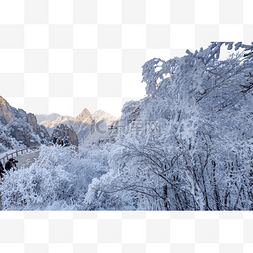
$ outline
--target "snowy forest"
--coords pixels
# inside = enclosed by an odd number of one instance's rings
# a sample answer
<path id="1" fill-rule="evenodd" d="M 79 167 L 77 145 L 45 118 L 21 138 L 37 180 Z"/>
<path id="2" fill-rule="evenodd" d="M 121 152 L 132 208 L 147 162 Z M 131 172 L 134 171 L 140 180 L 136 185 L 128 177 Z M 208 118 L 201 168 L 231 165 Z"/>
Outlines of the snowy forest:
<path id="1" fill-rule="evenodd" d="M 131 101 L 124 104 L 121 117 L 110 133 L 114 141 L 103 141 L 101 145 L 91 144 L 79 147 L 76 153 L 69 147 L 42 145 L 39 157 L 30 167 L 22 167 L 5 175 L 0 188 L 3 210 L 87 210 L 91 211 L 106 210 L 168 210 L 206 211 L 219 210 L 253 210 L 253 45 L 229 42 L 213 42 L 205 49 L 201 48 L 191 53 L 188 49 L 183 57 L 176 57 L 167 61 L 157 58 L 147 61 L 142 67 L 142 82 L 146 82 L 146 96 L 138 101 Z M 227 49 L 229 55 L 224 61 L 219 58 L 221 50 Z"/>

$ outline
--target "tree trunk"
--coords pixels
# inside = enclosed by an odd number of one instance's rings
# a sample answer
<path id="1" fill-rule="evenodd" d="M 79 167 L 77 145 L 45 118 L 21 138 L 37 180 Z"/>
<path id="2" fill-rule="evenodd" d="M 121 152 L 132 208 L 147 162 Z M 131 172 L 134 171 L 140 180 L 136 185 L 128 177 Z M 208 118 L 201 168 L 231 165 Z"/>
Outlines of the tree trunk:
<path id="1" fill-rule="evenodd" d="M 168 188 L 166 183 L 163 187 L 163 191 L 164 205 L 165 210 L 169 211 L 170 210 L 168 206 L 167 198 L 168 194 Z"/>
<path id="2" fill-rule="evenodd" d="M 214 196 L 215 200 L 216 208 L 219 212 L 220 209 L 220 198 L 217 186 L 216 177 L 215 167 L 216 165 L 215 161 L 212 161 L 213 169 L 213 178 L 214 192 Z"/>

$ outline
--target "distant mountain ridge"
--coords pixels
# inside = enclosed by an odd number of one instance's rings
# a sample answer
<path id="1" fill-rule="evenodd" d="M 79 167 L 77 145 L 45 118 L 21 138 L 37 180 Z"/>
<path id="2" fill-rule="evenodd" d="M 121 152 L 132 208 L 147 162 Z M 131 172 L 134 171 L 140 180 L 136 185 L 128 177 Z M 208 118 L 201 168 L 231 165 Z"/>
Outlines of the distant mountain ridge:
<path id="1" fill-rule="evenodd" d="M 107 125 L 109 125 L 113 122 L 117 120 L 118 118 L 115 117 L 107 113 L 102 110 L 99 110 L 95 112 L 92 116 L 93 119 L 96 123 L 102 120 L 103 119 L 105 119 Z"/>
<path id="2" fill-rule="evenodd" d="M 49 120 L 50 116 L 51 118 L 55 118 L 49 115 L 47 116 L 49 117 L 44 117 L 45 121 L 40 122 L 40 125 L 44 125 L 51 136 L 53 132 L 56 127 L 62 124 L 66 124 L 69 127 L 73 127 L 73 128 L 77 135 L 78 136 L 79 144 L 85 144 L 90 137 L 89 137 L 93 132 L 95 128 L 95 124 L 104 119 L 105 121 L 105 125 L 103 122 L 103 127 L 105 128 L 117 120 L 117 118 L 101 110 L 96 111 L 94 114 L 91 114 L 87 108 L 86 108 L 82 110 L 82 111 L 77 117 L 65 116 L 60 116 L 57 118 L 53 120 Z"/>
<path id="3" fill-rule="evenodd" d="M 35 114 L 35 115 L 37 119 L 38 124 L 39 124 L 44 121 L 49 121 L 47 120 L 52 121 L 53 121 L 57 119 L 59 117 L 61 117 L 61 115 L 56 113 L 53 113 L 48 115 L 46 114 Z"/>
<path id="4" fill-rule="evenodd" d="M 68 124 L 72 125 L 75 118 L 68 116 L 61 116 L 56 119 L 52 121 L 48 120 L 40 122 L 40 125 L 44 125 L 47 128 L 52 128 L 56 126 L 64 123 L 65 124 L 70 125 Z"/>

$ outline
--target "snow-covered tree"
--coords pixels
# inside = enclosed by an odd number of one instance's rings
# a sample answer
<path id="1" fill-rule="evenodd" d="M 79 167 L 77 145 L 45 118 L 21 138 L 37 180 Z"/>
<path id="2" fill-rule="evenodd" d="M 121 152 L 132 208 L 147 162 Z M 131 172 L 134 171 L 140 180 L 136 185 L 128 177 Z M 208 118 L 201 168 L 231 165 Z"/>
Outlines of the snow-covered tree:
<path id="1" fill-rule="evenodd" d="M 137 136 L 133 131 L 120 133 L 110 157 L 112 171 L 99 180 L 93 182 L 89 188 L 89 197 L 93 191 L 101 193 L 95 197 L 105 194 L 121 194 L 126 198 L 126 192 L 130 192 L 128 202 L 136 202 L 136 193 L 138 197 L 137 209 L 156 210 L 252 210 L 252 159 L 251 155 L 253 112 L 252 81 L 253 56 L 248 52 L 253 50 L 253 45 L 245 45 L 241 43 L 232 43 L 214 42 L 206 49 L 202 48 L 194 53 L 187 50 L 185 56 L 164 61 L 157 58 L 150 60 L 143 65 L 143 81 L 147 84 L 146 89 L 147 97 L 139 101 L 133 101 L 126 104 L 122 111 L 122 118 L 130 130 L 139 120 L 143 127 L 143 122 L 159 120 L 163 132 L 149 134 L 145 131 L 139 131 Z M 226 45 L 228 50 L 236 50 L 225 60 L 219 60 L 221 45 Z"/>
<path id="2" fill-rule="evenodd" d="M 40 152 L 38 159 L 28 168 L 22 167 L 15 171 L 11 171 L 6 174 L 0 186 L 3 210 L 84 210 L 84 199 L 89 185 L 93 178 L 99 177 L 108 171 L 107 153 L 99 150 L 95 150 L 91 148 L 85 149 L 80 148 L 77 154 L 71 147 L 53 146 L 42 146 Z"/>
<path id="3" fill-rule="evenodd" d="M 213 42 L 208 48 L 197 50 L 193 53 L 186 49 L 186 55 L 180 58 L 176 57 L 167 61 L 156 58 L 143 64 L 143 80 L 146 84 L 147 96 L 140 100 L 127 102 L 122 109 L 122 117 L 116 126 L 117 134 L 115 142 L 79 149 L 79 154 L 62 147 L 46 147 L 42 149 L 40 157 L 31 167 L 12 172 L 5 177 L 0 189 L 5 209 L 40 210 L 62 209 L 67 210 L 253 210 L 253 157 L 252 153 L 253 135 L 253 61 L 253 45 L 229 42 Z M 220 60 L 220 49 L 225 46 L 228 51 L 234 50 L 226 60 Z"/>

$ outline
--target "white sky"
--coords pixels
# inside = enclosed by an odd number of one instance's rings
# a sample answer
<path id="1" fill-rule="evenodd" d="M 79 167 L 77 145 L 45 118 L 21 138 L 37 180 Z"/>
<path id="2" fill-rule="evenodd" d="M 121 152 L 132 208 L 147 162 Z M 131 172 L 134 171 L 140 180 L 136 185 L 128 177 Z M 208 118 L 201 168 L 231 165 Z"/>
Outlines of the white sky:
<path id="1" fill-rule="evenodd" d="M 85 99 L 83 97 L 84 105 L 79 105 L 78 109 L 72 107 L 75 103 L 75 97 L 48 97 L 48 108 L 47 112 L 50 114 L 53 113 L 57 113 L 63 115 L 67 115 L 76 117 L 86 107 L 92 114 L 97 110 L 102 110 L 116 117 L 120 117 L 122 107 L 125 102 L 129 100 L 137 100 L 143 98 L 145 95 L 145 83 L 141 83 L 142 75 L 141 77 L 141 72 L 134 75 L 135 76 L 122 75 L 122 91 L 123 97 L 97 97 L 97 101 L 90 106 L 88 102 L 85 105 Z M 26 98 L 20 97 L 16 97 L 4 96 L 9 103 L 13 106 L 17 108 L 21 108 L 29 112 L 37 114 L 45 114 L 46 112 L 44 106 L 37 106 L 36 100 L 34 103 L 34 108 L 33 106 L 28 109 L 25 106 L 25 102 Z M 41 94 L 45 97 L 48 92 L 48 86 L 45 91 L 40 87 L 43 87 L 43 78 L 46 78 L 46 74 L 45 76 L 38 74 L 37 79 L 38 77 L 38 88 L 37 93 Z M 232 53 L 234 50 L 227 51 L 225 46 L 223 44 L 221 51 L 220 59 L 223 60 L 227 58 L 228 52 Z M 185 50 L 183 49 L 177 53 L 179 57 L 185 55 Z M 157 56 L 165 60 L 169 60 L 165 57 L 162 57 L 159 51 Z M 96 89 L 92 88 L 94 90 L 90 94 L 94 96 L 97 92 Z M 38 96 L 31 94 L 27 97 L 33 98 Z M 93 87 L 96 87 L 96 83 L 92 83 Z M 209 44 L 203 46 L 205 49 Z M 81 95 L 80 93 L 80 97 L 84 95 L 85 91 Z M 190 49 L 193 53 L 195 49 Z M 171 56 L 172 59 L 175 55 Z"/>

